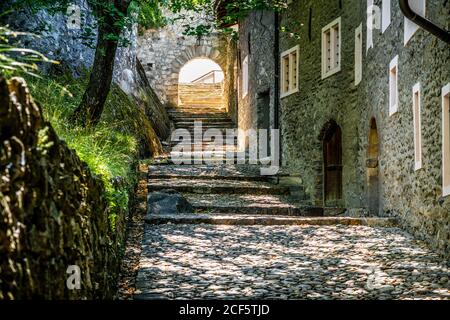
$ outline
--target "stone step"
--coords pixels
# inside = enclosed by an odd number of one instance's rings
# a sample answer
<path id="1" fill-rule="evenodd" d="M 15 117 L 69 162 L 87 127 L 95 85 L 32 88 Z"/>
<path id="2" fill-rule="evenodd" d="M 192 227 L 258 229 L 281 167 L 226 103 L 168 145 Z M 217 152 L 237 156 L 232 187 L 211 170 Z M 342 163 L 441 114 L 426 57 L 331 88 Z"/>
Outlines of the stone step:
<path id="1" fill-rule="evenodd" d="M 146 223 L 153 224 L 199 224 L 222 225 L 274 225 L 286 225 L 288 226 L 303 225 L 328 226 L 333 225 L 358 226 L 383 227 L 389 228 L 397 226 L 397 220 L 392 218 L 375 218 L 377 217 L 365 218 L 337 217 L 298 217 L 288 216 L 264 215 L 221 214 L 179 214 L 177 215 L 147 215 L 145 218 Z"/>
<path id="2" fill-rule="evenodd" d="M 202 122 L 202 126 L 209 125 L 218 125 L 216 126 L 225 125 L 227 126 L 234 123 L 232 121 L 230 118 L 221 118 L 217 119 L 211 118 L 206 118 L 205 121 L 190 118 L 185 121 L 180 120 L 178 121 L 174 121 L 175 126 L 192 126 L 194 125 L 196 121 Z"/>
<path id="3" fill-rule="evenodd" d="M 170 113 L 170 116 L 173 121 L 180 122 L 187 121 L 189 122 L 194 121 L 201 121 L 205 122 L 210 121 L 231 121 L 231 120 L 228 114 L 224 113 L 192 113 L 172 112 L 174 113 Z"/>
<path id="4" fill-rule="evenodd" d="M 261 176 L 259 167 L 252 165 L 225 165 L 219 166 L 197 165 L 169 166 L 151 165 L 148 168 L 148 179 L 162 179 L 183 178 L 187 178 L 195 180 L 202 179 L 208 180 L 209 179 L 237 180 L 260 181 L 278 181 L 275 177 Z"/>
<path id="5" fill-rule="evenodd" d="M 220 165 L 208 166 L 210 165 L 172 166 L 171 167 L 156 165 L 149 165 L 148 168 L 148 173 L 158 175 L 173 175 L 192 178 L 195 177 L 204 176 L 221 178 L 233 176 L 234 177 L 247 177 L 249 178 L 261 175 L 260 174 L 260 167 L 255 165 Z"/>
<path id="6" fill-rule="evenodd" d="M 201 126 L 188 125 L 188 126 L 183 125 L 183 126 L 179 125 L 175 125 L 175 129 L 185 129 L 189 131 L 191 133 L 193 133 L 195 128 L 196 129 L 203 134 L 207 131 L 211 129 L 216 129 L 220 131 L 223 134 L 227 133 L 227 129 L 229 131 L 229 135 L 236 136 L 238 135 L 234 133 L 234 129 L 235 129 L 233 124 L 225 125 L 217 126 L 219 125 L 208 125 L 202 124 L 201 129 L 203 130 L 199 131 Z"/>
<path id="7" fill-rule="evenodd" d="M 207 109 L 203 108 L 199 109 L 184 109 L 180 108 L 175 110 L 174 109 L 168 110 L 169 115 L 173 116 L 184 117 L 188 118 L 191 117 L 196 117 L 203 116 L 206 118 L 229 118 L 229 115 L 225 111 L 216 109 Z"/>
<path id="8" fill-rule="evenodd" d="M 157 191 L 165 189 L 173 189 L 179 192 L 185 193 L 214 194 L 256 194 L 258 195 L 267 194 L 276 195 L 289 194 L 289 188 L 287 187 L 280 186 L 265 182 L 259 182 L 244 180 L 236 181 L 216 179 L 199 179 L 194 181 L 188 178 L 178 178 L 176 179 L 153 179 L 149 180 L 148 187 L 149 192 Z"/>
<path id="9" fill-rule="evenodd" d="M 279 195 L 238 195 L 232 194 L 228 195 L 206 194 L 202 195 L 185 193 L 183 194 L 196 210 L 197 212 L 216 213 L 258 214 L 259 215 L 276 215 L 299 216 L 323 216 L 324 212 L 323 208 L 310 206 L 298 206 L 289 196 Z M 260 176 L 259 178 L 265 178 Z"/>
<path id="10" fill-rule="evenodd" d="M 213 122 L 203 123 L 202 121 L 201 125 L 202 129 L 218 129 L 222 130 L 227 129 L 236 129 L 234 124 L 231 122 Z M 196 127 L 194 121 L 190 122 L 174 122 L 175 128 L 183 128 L 191 130 L 195 128 Z"/>
<path id="11" fill-rule="evenodd" d="M 215 145 L 213 144 L 215 143 L 205 142 L 202 143 L 201 139 L 198 140 L 201 142 L 197 142 L 194 140 L 194 136 L 191 136 L 191 140 L 188 144 L 188 142 L 178 141 L 170 141 L 170 146 L 173 147 L 181 144 L 182 145 L 187 147 L 191 146 L 192 149 L 196 147 L 199 148 L 203 148 L 211 146 Z M 226 148 L 226 146 L 229 146 L 234 149 L 238 146 L 236 145 L 226 145 L 224 144 L 223 146 L 217 145 L 216 148 Z M 226 142 L 225 140 L 224 143 Z"/>

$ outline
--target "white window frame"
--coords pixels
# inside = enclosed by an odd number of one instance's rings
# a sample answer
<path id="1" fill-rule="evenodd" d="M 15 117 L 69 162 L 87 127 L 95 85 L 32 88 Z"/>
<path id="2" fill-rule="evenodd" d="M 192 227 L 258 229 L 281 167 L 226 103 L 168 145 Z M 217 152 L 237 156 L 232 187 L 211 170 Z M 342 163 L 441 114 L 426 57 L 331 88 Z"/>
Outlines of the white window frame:
<path id="1" fill-rule="evenodd" d="M 420 27 L 416 24 L 410 20 L 405 17 L 404 20 L 404 45 L 406 46 L 411 39 L 413 38 L 414 34 L 418 31 Z M 408 0 L 410 5 L 410 6 L 414 12 L 421 16 L 425 17 L 426 15 L 426 0 Z"/>
<path id="2" fill-rule="evenodd" d="M 362 25 L 361 23 L 355 31 L 355 86 L 357 86 L 362 80 L 362 71 L 363 49 L 363 44 Z"/>
<path id="3" fill-rule="evenodd" d="M 341 71 L 341 62 L 342 58 L 341 54 L 342 52 L 341 48 L 342 40 L 342 31 L 341 16 L 330 23 L 322 29 L 322 79 L 329 77 Z M 338 47 L 338 56 L 337 65 L 329 70 L 327 70 L 327 43 L 325 34 L 329 31 L 330 33 L 330 65 L 335 65 L 336 61 L 336 46 Z M 338 26 L 338 42 L 336 45 L 334 35 L 335 33 L 335 26 Z"/>
<path id="4" fill-rule="evenodd" d="M 384 33 L 387 29 L 391 23 L 391 0 L 382 0 L 382 33 Z"/>
<path id="5" fill-rule="evenodd" d="M 443 197 L 450 196 L 450 83 L 442 88 L 442 175 Z"/>
<path id="6" fill-rule="evenodd" d="M 373 27 L 374 29 L 373 21 L 373 14 L 372 10 L 373 4 L 373 0 L 367 0 L 367 4 L 366 13 L 367 14 L 366 21 L 366 54 L 368 53 L 369 49 L 374 47 L 373 40 Z"/>
<path id="7" fill-rule="evenodd" d="M 249 77 L 248 58 L 248 54 L 244 59 L 242 63 L 242 98 L 244 98 L 248 95 Z"/>
<path id="8" fill-rule="evenodd" d="M 292 94 L 299 92 L 299 45 L 296 46 L 281 53 L 280 64 L 281 62 L 281 93 L 280 97 L 283 98 Z M 287 57 L 289 60 L 289 69 L 287 73 L 285 67 L 284 61 Z M 285 85 L 286 77 L 286 72 L 289 78 L 288 80 L 289 84 L 289 88 L 286 92 Z M 296 72 L 293 71 L 293 66 L 295 65 Z M 294 57 L 293 53 L 295 53 L 295 61 L 293 61 Z M 296 80 L 294 82 L 294 75 Z"/>
<path id="9" fill-rule="evenodd" d="M 391 116 L 398 112 L 399 106 L 399 101 L 398 78 L 399 73 L 398 64 L 398 55 L 390 62 L 389 73 L 389 115 Z M 393 79 L 393 71 L 395 68 L 395 79 Z"/>
<path id="10" fill-rule="evenodd" d="M 421 86 L 419 82 L 413 86 L 412 92 L 413 96 L 413 113 L 414 135 L 414 151 L 415 167 L 415 171 L 422 169 L 422 137 L 421 114 Z"/>

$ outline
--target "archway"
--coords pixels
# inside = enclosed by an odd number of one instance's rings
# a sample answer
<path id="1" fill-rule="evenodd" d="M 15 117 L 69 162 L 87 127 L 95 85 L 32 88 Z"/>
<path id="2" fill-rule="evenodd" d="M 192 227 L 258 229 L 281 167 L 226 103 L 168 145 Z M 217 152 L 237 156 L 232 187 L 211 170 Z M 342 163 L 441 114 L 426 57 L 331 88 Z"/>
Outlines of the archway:
<path id="1" fill-rule="evenodd" d="M 184 108 L 188 108 L 197 110 L 201 110 L 205 112 L 221 111 L 224 107 L 223 92 L 224 73 L 219 65 L 210 59 L 204 58 L 196 58 L 189 61 L 180 69 L 178 83 L 178 99 L 177 106 Z"/>
<path id="2" fill-rule="evenodd" d="M 203 44 L 202 45 L 198 45 L 186 47 L 181 54 L 175 57 L 170 67 L 170 77 L 167 82 L 166 87 L 166 100 L 174 105 L 178 105 L 179 101 L 179 87 L 180 73 L 183 67 L 191 61 L 198 59 L 206 59 L 210 60 L 220 66 L 221 71 L 226 71 L 226 57 L 222 55 L 218 48 L 219 47 Z"/>
<path id="3" fill-rule="evenodd" d="M 324 129 L 323 136 L 323 164 L 324 186 L 324 206 L 337 206 L 342 198 L 342 134 L 341 129 L 337 123 L 331 120 Z"/>
<path id="4" fill-rule="evenodd" d="M 367 192 L 368 206 L 370 214 L 375 215 L 379 215 L 379 140 L 377 126 L 375 118 L 372 118 L 370 121 L 368 141 L 367 158 L 366 164 L 367 174 Z"/>

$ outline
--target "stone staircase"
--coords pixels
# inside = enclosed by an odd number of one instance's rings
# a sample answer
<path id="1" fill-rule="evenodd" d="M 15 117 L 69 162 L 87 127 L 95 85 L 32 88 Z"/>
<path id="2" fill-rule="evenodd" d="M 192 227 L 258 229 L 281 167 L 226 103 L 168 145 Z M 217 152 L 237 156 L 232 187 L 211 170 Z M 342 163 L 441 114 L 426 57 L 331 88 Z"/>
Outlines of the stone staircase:
<path id="1" fill-rule="evenodd" d="M 179 84 L 179 106 L 190 109 L 201 109 L 205 110 L 212 109 L 216 110 L 220 109 L 225 111 L 223 103 L 223 89 L 222 84 Z"/>
<path id="2" fill-rule="evenodd" d="M 242 163 L 235 152 L 233 158 L 224 160 L 226 151 L 237 151 L 236 139 L 232 145 L 224 145 L 219 149 L 216 145 L 211 152 L 211 143 L 200 140 L 194 142 L 194 138 L 199 138 L 209 129 L 216 129 L 222 132 L 235 127 L 233 121 L 218 102 L 217 93 L 215 98 L 216 104 L 201 104 L 199 99 L 205 99 L 206 92 L 205 85 L 196 86 L 184 85 L 180 88 L 180 100 L 185 103 L 168 111 L 176 129 L 185 129 L 191 136 L 191 141 L 172 141 L 170 145 L 171 150 L 167 155 L 156 160 L 148 169 L 148 191 L 152 192 L 170 189 L 178 191 L 194 206 L 195 214 L 190 214 L 164 217 L 160 216 L 147 216 L 146 221 L 150 223 L 165 223 L 169 222 L 178 223 L 207 223 L 254 224 L 303 224 L 334 223 L 365 224 L 368 220 L 343 218 L 304 220 L 305 217 L 324 217 L 324 209 L 320 207 L 309 206 L 301 202 L 302 187 L 286 183 L 282 176 L 261 176 L 261 166 Z M 179 154 L 173 150 L 181 146 L 190 149 L 191 163 L 176 164 L 171 160 L 173 156 Z M 194 123 L 201 122 L 202 130 L 195 129 Z M 202 160 L 205 155 L 212 156 L 207 164 Z M 187 89 L 194 90 L 195 94 Z"/>

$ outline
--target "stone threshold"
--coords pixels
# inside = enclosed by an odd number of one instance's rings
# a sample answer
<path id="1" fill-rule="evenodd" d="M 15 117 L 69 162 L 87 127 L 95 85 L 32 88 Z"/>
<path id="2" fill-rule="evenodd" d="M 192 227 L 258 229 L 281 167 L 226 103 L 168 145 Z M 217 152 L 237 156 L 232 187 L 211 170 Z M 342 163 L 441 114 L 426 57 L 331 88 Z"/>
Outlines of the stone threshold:
<path id="1" fill-rule="evenodd" d="M 221 225 L 275 225 L 287 225 L 291 226 L 300 225 L 308 225 L 325 226 L 334 225 L 357 226 L 384 227 L 394 227 L 398 226 L 397 219 L 393 218 L 369 217 L 364 218 L 342 217 L 303 217 L 281 216 L 260 215 L 216 214 L 175 214 L 171 215 L 146 215 L 145 222 L 149 224 L 198 224 Z"/>

